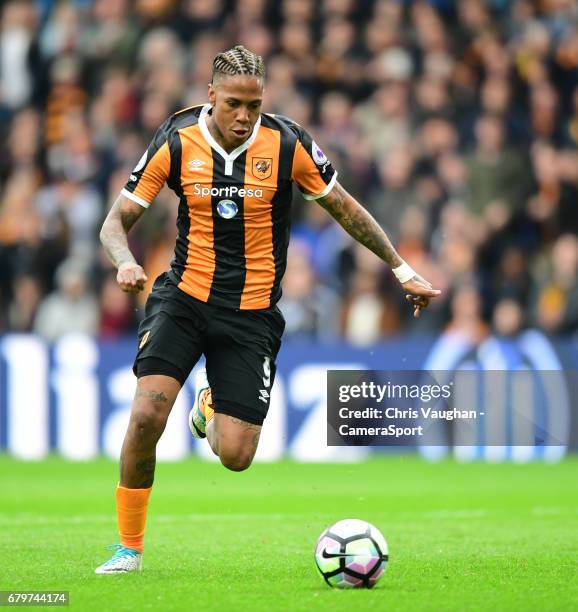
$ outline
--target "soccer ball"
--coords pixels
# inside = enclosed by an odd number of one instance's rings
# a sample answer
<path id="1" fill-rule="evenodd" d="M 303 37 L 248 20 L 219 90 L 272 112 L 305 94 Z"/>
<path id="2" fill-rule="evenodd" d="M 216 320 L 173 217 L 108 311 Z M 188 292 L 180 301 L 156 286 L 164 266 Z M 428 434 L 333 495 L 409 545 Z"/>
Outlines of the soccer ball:
<path id="1" fill-rule="evenodd" d="M 316 546 L 315 557 L 317 567 L 327 583 L 331 586 L 341 588 L 369 588 L 373 587 L 386 568 L 388 560 L 388 548 L 386 540 L 377 528 L 369 523 L 356 519 L 345 519 L 336 523 L 324 531 L 319 538 Z"/>

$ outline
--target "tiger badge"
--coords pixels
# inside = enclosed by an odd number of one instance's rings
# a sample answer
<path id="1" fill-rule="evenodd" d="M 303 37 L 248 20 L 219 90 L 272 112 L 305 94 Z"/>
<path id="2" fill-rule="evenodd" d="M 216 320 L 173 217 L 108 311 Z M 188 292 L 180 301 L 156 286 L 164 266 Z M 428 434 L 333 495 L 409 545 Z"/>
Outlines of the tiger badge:
<path id="1" fill-rule="evenodd" d="M 260 180 L 264 180 L 268 178 L 272 175 L 272 158 L 252 158 L 252 173 L 256 178 Z"/>

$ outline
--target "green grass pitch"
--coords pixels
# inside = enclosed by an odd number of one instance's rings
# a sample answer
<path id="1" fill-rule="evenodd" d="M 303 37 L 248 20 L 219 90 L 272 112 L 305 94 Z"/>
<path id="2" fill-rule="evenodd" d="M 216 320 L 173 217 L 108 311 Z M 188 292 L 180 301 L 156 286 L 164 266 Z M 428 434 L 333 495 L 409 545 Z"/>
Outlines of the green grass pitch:
<path id="1" fill-rule="evenodd" d="M 192 460 L 176 464 L 159 464 L 150 506 L 143 574 L 99 577 L 92 572 L 109 554 L 103 546 L 117 541 L 113 497 L 118 467 L 112 462 L 68 463 L 55 458 L 41 463 L 23 463 L 0 457 L 0 590 L 69 590 L 72 610 L 128 610 L 276 611 L 481 610 L 571 610 L 578 606 L 578 457 L 556 464 L 503 465 L 442 463 L 429 465 L 413 457 L 395 456 L 352 465 L 309 465 L 286 462 L 255 465 L 245 473 L 232 473 L 215 464 Z M 337 591 L 325 586 L 314 565 L 313 550 L 317 537 L 328 524 L 348 516 L 368 520 L 382 530 L 390 546 L 390 565 L 374 590 Z"/>

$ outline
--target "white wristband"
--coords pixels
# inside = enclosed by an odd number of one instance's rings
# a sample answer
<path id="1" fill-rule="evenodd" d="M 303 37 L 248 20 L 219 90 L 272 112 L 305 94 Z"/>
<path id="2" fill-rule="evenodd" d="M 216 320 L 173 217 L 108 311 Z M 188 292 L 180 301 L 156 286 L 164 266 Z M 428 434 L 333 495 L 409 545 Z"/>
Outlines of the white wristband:
<path id="1" fill-rule="evenodd" d="M 404 261 L 402 264 L 397 267 L 392 269 L 392 273 L 393 272 L 400 283 L 403 284 L 411 279 L 416 276 L 416 272 Z"/>

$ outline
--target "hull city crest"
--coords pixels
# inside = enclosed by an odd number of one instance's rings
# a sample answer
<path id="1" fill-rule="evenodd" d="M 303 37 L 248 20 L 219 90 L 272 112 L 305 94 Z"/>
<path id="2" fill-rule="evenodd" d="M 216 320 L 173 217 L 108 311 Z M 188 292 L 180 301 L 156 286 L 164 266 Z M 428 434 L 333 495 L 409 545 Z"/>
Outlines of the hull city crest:
<path id="1" fill-rule="evenodd" d="M 256 178 L 260 180 L 264 180 L 268 178 L 272 175 L 272 158 L 260 158 L 256 157 L 252 159 L 252 173 Z"/>

